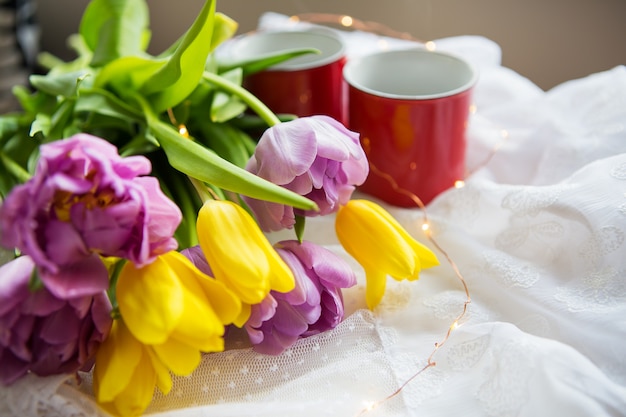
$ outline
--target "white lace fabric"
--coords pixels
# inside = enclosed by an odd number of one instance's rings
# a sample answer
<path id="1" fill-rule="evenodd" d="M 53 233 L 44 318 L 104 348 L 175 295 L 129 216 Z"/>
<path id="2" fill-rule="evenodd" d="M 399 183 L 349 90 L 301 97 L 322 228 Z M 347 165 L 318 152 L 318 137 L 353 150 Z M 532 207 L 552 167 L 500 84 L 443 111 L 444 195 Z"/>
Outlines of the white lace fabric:
<path id="1" fill-rule="evenodd" d="M 345 292 L 347 319 L 335 330 L 299 341 L 281 356 L 266 356 L 255 353 L 233 333 L 226 352 L 206 355 L 200 367 L 190 377 L 175 377 L 173 390 L 167 397 L 157 393 L 146 415 L 165 416 L 447 416 L 626 416 L 626 68 L 618 67 L 563 84 L 545 93 L 520 75 L 500 65 L 500 49 L 492 42 L 481 37 L 464 36 L 434 41 L 438 48 L 461 54 L 480 67 L 480 79 L 474 94 L 476 109 L 469 126 L 468 170 L 477 169 L 466 181 L 465 187 L 444 192 L 426 208 L 433 236 L 455 262 L 467 282 L 472 300 L 468 312 L 433 358 L 436 363 L 409 382 L 398 395 L 361 415 L 367 406 L 384 399 L 423 368 L 436 343 L 441 341 L 467 299 L 461 284 L 441 255 L 442 266 L 423 271 L 418 282 L 390 282 L 381 306 L 373 313 L 364 309 L 364 271 L 337 245 L 332 217 L 309 219 L 305 238 L 328 247 L 352 263 L 360 283 Z M 101 416 L 90 391 L 90 375 L 85 374 L 79 384 L 75 378 L 29 376 L 0 391 L 0 416 Z M 419 240 L 428 244 L 419 227 L 424 217 L 418 209 L 387 208 Z M 351 52 L 362 53 L 364 44 L 378 38 L 370 34 L 345 35 Z M 285 16 L 269 14 L 261 22 L 261 26 L 281 28 L 290 25 Z M 497 145 L 498 150 L 486 165 L 484 160 Z M 273 241 L 292 235 L 272 234 Z"/>

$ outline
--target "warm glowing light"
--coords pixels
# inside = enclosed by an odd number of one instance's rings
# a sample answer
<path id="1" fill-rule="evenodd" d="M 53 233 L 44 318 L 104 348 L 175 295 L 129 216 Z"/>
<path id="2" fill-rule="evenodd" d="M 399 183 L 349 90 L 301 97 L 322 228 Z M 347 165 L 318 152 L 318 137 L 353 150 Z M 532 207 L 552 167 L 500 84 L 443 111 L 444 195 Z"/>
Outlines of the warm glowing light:
<path id="1" fill-rule="evenodd" d="M 382 50 L 386 50 L 389 48 L 389 44 L 387 40 L 383 39 L 379 39 L 377 43 L 380 49 Z"/>
<path id="2" fill-rule="evenodd" d="M 364 411 L 367 412 L 372 411 L 375 407 L 376 409 L 376 403 L 371 401 L 367 401 L 365 402 L 364 403 Z"/>
<path id="3" fill-rule="evenodd" d="M 426 232 L 430 230 L 430 225 L 427 223 L 423 223 L 421 227 L 424 232 Z"/>
<path id="4" fill-rule="evenodd" d="M 436 48 L 436 46 L 435 42 L 431 41 L 429 41 L 425 43 L 425 48 L 430 51 L 434 51 Z"/>
<path id="5" fill-rule="evenodd" d="M 477 111 L 477 106 L 475 104 L 471 104 L 469 108 L 470 115 L 471 114 L 475 114 Z"/>
<path id="6" fill-rule="evenodd" d="M 186 127 L 187 126 L 181 125 L 179 127 L 179 134 L 185 137 L 189 137 L 189 133 Z"/>
<path id="7" fill-rule="evenodd" d="M 340 23 L 345 27 L 350 27 L 354 24 L 353 19 L 351 16 L 346 15 L 342 17 Z"/>
<path id="8" fill-rule="evenodd" d="M 465 181 L 461 180 L 457 180 L 456 182 L 455 180 L 454 187 L 458 189 L 460 188 L 463 188 L 465 185 Z"/>
<path id="9" fill-rule="evenodd" d="M 289 18 L 290 22 L 295 23 L 299 22 L 300 20 L 301 19 L 297 16 L 292 16 Z"/>
<path id="10" fill-rule="evenodd" d="M 459 325 L 458 321 L 454 321 L 450 327 L 451 330 L 454 330 L 458 328 L 459 326 Z"/>

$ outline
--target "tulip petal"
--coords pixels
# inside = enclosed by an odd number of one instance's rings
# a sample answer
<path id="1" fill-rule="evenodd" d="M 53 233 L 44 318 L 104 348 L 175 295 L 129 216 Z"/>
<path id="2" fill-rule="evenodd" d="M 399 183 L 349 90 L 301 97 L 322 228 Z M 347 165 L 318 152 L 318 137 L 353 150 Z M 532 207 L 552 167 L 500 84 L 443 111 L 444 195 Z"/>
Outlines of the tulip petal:
<path id="1" fill-rule="evenodd" d="M 183 292 L 179 279 L 164 258 L 161 256 L 156 258 L 154 262 L 142 268 L 136 268 L 131 262 L 127 262 L 120 273 L 117 285 L 117 298 L 120 311 L 129 329 L 138 340 L 146 344 L 159 344 L 165 342 L 174 328 L 178 324 L 184 308 Z"/>
<path id="2" fill-rule="evenodd" d="M 31 257 L 27 256 L 22 256 L 0 266 L 0 277 L 4 278 L 0 280 L 0 317 L 4 315 L 18 306 L 21 301 L 29 295 L 28 283 L 35 266 Z"/>
<path id="3" fill-rule="evenodd" d="M 46 271 L 40 271 L 40 277 L 50 292 L 57 298 L 64 299 L 93 295 L 106 290 L 109 283 L 108 276 L 108 272 L 105 266 L 97 255 L 93 254 L 75 263 L 62 267 L 55 275 Z"/>
<path id="4" fill-rule="evenodd" d="M 317 156 L 317 147 L 314 134 L 303 135 L 301 124 L 295 121 L 291 123 L 281 124 L 280 128 L 269 129 L 264 132 L 255 151 L 258 167 L 258 175 L 276 184 L 281 185 L 287 184 L 295 177 L 304 174 Z M 282 162 L 276 165 L 276 159 Z"/>
<path id="5" fill-rule="evenodd" d="M 88 249 L 79 233 L 70 223 L 56 220 L 50 220 L 45 227 L 44 231 L 45 241 L 49 242 L 45 250 L 51 261 L 58 265 L 63 265 L 73 263 L 76 259 L 80 259 L 84 257 L 88 254 Z"/>
<path id="6" fill-rule="evenodd" d="M 97 401 L 101 403 L 106 403 L 111 402 L 130 385 L 135 370 L 139 365 L 141 361 L 142 351 L 142 346 L 132 335 L 121 320 L 116 320 L 113 324 L 108 338 L 102 343 L 96 355 L 94 375 L 94 389 Z"/>
<path id="7" fill-rule="evenodd" d="M 199 281 L 210 304 L 222 324 L 231 324 L 241 312 L 241 301 L 229 290 L 221 283 L 211 278 L 206 278 L 204 279 L 200 279 Z"/>
<path id="8" fill-rule="evenodd" d="M 169 370 L 157 356 L 153 349 L 147 349 L 144 351 L 148 354 L 153 368 L 156 374 L 156 384 L 160 391 L 165 395 L 166 395 L 170 392 L 173 385 L 171 375 Z"/>
<path id="9" fill-rule="evenodd" d="M 201 354 L 197 349 L 183 342 L 173 338 L 169 338 L 165 343 L 152 346 L 153 349 L 157 356 L 163 363 L 167 367 L 175 374 L 181 376 L 188 375 L 194 371 L 201 361 Z"/>
<path id="10" fill-rule="evenodd" d="M 421 268 L 430 268 L 439 265 L 439 262 L 435 254 L 426 246 L 416 240 L 405 230 L 391 214 L 379 206 L 371 202 L 367 203 L 372 210 L 376 212 L 386 220 L 390 226 L 394 228 L 411 246 L 413 250 L 419 257 Z"/>
<path id="11" fill-rule="evenodd" d="M 0 366 L 2 370 L 0 373 L 0 382 L 4 385 L 10 385 L 26 374 L 29 368 L 30 364 L 28 361 L 24 361 L 15 355 L 8 349 L 0 349 Z"/>
<path id="12" fill-rule="evenodd" d="M 154 388 L 156 384 L 156 374 L 153 368 L 149 357 L 146 351 L 143 351 L 138 364 L 135 369 L 132 380 L 125 390 L 116 397 L 113 402 L 115 408 L 120 415 L 125 416 L 141 416 L 152 400 L 154 393 Z"/>
<path id="13" fill-rule="evenodd" d="M 45 317 L 40 321 L 39 337 L 50 344 L 64 344 L 72 341 L 78 339 L 80 324 L 80 320 L 77 316 L 74 310 L 70 305 L 66 305 L 55 314 L 50 316 Z"/>
<path id="14" fill-rule="evenodd" d="M 375 270 L 384 271 L 392 276 L 407 277 L 413 276 L 416 270 L 416 257 L 411 247 L 399 231 L 395 228 L 386 215 L 381 215 L 376 205 L 365 200 L 352 200 L 340 209 L 336 217 L 336 232 L 339 240 L 348 253 L 352 256 L 367 270 Z"/>
<path id="15" fill-rule="evenodd" d="M 237 317 L 233 322 L 234 325 L 240 328 L 243 327 L 249 318 L 251 314 L 251 305 L 246 303 L 242 303 L 241 310 L 240 314 Z"/>
<path id="16" fill-rule="evenodd" d="M 414 240 L 410 242 L 415 252 L 418 254 L 422 270 L 423 269 L 437 266 L 440 264 L 438 259 L 434 253 L 426 246 L 419 242 Z"/>
<path id="17" fill-rule="evenodd" d="M 207 276 L 203 273 L 185 256 L 177 252 L 170 252 L 167 256 L 168 261 L 172 268 L 176 271 L 181 282 L 196 296 L 203 294 L 206 298 L 203 302 L 205 306 L 209 306 L 212 310 L 209 314 L 213 317 L 215 313 L 221 324 L 230 324 L 240 314 L 241 304 L 239 299 L 220 282 Z"/>

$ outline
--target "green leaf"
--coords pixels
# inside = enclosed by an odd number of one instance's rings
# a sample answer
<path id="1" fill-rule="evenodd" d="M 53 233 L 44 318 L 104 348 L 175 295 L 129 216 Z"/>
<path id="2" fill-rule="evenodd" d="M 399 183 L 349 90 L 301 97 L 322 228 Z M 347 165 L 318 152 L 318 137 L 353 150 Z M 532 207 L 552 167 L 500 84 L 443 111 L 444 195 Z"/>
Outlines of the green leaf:
<path id="1" fill-rule="evenodd" d="M 50 119 L 50 124 L 48 134 L 47 132 L 45 141 L 48 142 L 66 137 L 65 133 L 66 129 L 71 126 L 74 109 L 75 100 L 66 99 L 62 101 Z"/>
<path id="2" fill-rule="evenodd" d="M 200 141 L 209 148 L 216 152 L 219 156 L 240 167 L 245 167 L 251 155 L 251 153 L 246 145 L 246 141 L 252 141 L 249 137 L 239 130 L 228 124 L 218 123 L 208 121 L 199 125 L 199 129 L 202 135 Z"/>
<path id="3" fill-rule="evenodd" d="M 240 100 L 238 96 L 226 93 L 221 91 L 217 91 L 214 96 L 211 106 L 211 120 L 217 123 L 220 123 L 228 121 L 242 114 L 248 106 Z M 221 74 L 222 77 L 235 84 L 241 85 L 243 77 L 241 68 L 236 68 L 225 73 Z"/>
<path id="4" fill-rule="evenodd" d="M 121 97 L 128 97 L 134 94 L 138 90 L 161 68 L 165 65 L 166 60 L 153 58 L 133 56 L 127 56 L 115 60 L 103 67 L 96 77 L 93 87 L 100 88 L 104 88 L 107 84 L 112 86 Z"/>
<path id="5" fill-rule="evenodd" d="M 215 0 L 207 0 L 196 19 L 172 56 L 140 89 L 141 93 L 149 99 L 154 109 L 159 112 L 175 106 L 193 92 L 202 77 L 207 59 L 211 48 L 211 41 L 213 30 Z"/>
<path id="6" fill-rule="evenodd" d="M 219 72 L 222 73 L 239 67 L 243 70 L 243 75 L 246 76 L 266 69 L 270 67 L 299 56 L 312 53 L 320 53 L 319 49 L 311 48 L 299 48 L 291 50 L 269 53 L 263 56 L 248 60 L 237 60 L 226 62 L 221 62 L 219 66 Z"/>
<path id="7" fill-rule="evenodd" d="M 93 52 L 92 66 L 101 66 L 121 57 L 136 55 L 144 52 L 148 43 L 150 33 L 148 29 L 149 19 L 149 11 L 145 0 L 92 0 L 88 5 L 82 17 L 79 30 L 87 45 Z"/>
<path id="8" fill-rule="evenodd" d="M 213 50 L 223 42 L 231 38 L 235 34 L 238 27 L 238 23 L 229 17 L 220 12 L 216 12 L 214 16 L 214 21 L 213 34 L 211 40 L 211 51 Z"/>
<path id="9" fill-rule="evenodd" d="M 306 217 L 298 215 L 295 215 L 295 220 L 294 229 L 297 239 L 299 243 L 302 243 L 305 229 Z"/>
<path id="10" fill-rule="evenodd" d="M 175 129 L 159 120 L 146 102 L 141 97 L 137 96 L 144 110 L 149 128 L 153 133 L 163 148 L 172 167 L 192 177 L 223 189 L 242 194 L 255 198 L 289 205 L 306 210 L 318 210 L 316 203 L 300 195 L 265 180 L 219 157 L 216 153 L 193 141 L 180 135 Z"/>
<path id="11" fill-rule="evenodd" d="M 246 105 L 235 97 L 227 97 L 226 101 L 215 108 L 212 107 L 211 112 L 211 118 L 214 122 L 221 123 L 226 122 L 240 115 L 247 109 Z M 224 95 L 220 92 L 220 96 Z"/>
<path id="12" fill-rule="evenodd" d="M 247 131 L 262 131 L 266 129 L 268 125 L 265 120 L 258 116 L 253 114 L 245 114 L 235 119 L 233 119 L 230 123 L 234 126 L 242 130 Z M 293 114 L 276 114 L 276 116 L 280 122 L 285 122 L 292 121 L 298 118 L 298 116 Z"/>
<path id="13" fill-rule="evenodd" d="M 32 124 L 29 132 L 29 136 L 33 137 L 40 132 L 43 136 L 47 136 L 49 132 L 51 124 L 51 118 L 48 114 L 40 113 L 36 115 L 35 119 Z"/>
<path id="14" fill-rule="evenodd" d="M 77 100 L 75 110 L 77 112 L 92 112 L 121 119 L 127 122 L 143 121 L 143 117 L 142 113 L 108 91 L 103 89 L 83 90 Z"/>
<path id="15" fill-rule="evenodd" d="M 23 167 L 3 152 L 0 152 L 0 160 L 2 164 L 8 173 L 12 174 L 19 182 L 26 182 L 31 176 Z"/>
<path id="16" fill-rule="evenodd" d="M 31 84 L 38 90 L 54 96 L 72 97 L 76 95 L 78 87 L 82 81 L 86 79 L 89 75 L 88 69 L 75 72 L 43 75 L 31 75 L 29 79 Z"/>
<path id="17" fill-rule="evenodd" d="M 7 140 L 17 132 L 20 126 L 19 120 L 19 116 L 16 114 L 8 114 L 0 117 L 0 148 L 3 144 Z"/>

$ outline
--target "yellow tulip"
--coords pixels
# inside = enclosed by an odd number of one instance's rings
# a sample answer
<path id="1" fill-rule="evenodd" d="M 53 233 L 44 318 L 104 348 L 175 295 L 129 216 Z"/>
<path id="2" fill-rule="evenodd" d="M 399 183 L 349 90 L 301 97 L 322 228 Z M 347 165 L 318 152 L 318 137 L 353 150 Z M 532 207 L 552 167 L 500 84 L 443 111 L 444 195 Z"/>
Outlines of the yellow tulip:
<path id="1" fill-rule="evenodd" d="M 431 250 L 416 240 L 386 211 L 380 206 L 370 201 L 364 200 L 352 200 L 339 209 L 336 218 L 335 227 L 338 239 L 346 251 L 359 262 L 366 272 L 366 301 L 369 308 L 374 309 L 380 302 L 385 291 L 387 275 L 397 280 L 417 280 L 422 269 L 438 265 L 439 261 Z"/>
<path id="2" fill-rule="evenodd" d="M 197 219 L 197 230 L 199 243 L 216 280 L 222 283 L 239 297 L 242 302 L 241 315 L 233 322 L 238 326 L 243 326 L 250 315 L 250 305 L 257 304 L 264 300 L 271 290 L 282 292 L 291 291 L 295 286 L 295 279 L 291 270 L 279 256 L 250 214 L 237 204 L 227 201 L 208 200 L 200 210 Z"/>
<path id="3" fill-rule="evenodd" d="M 94 371 L 94 391 L 96 399 L 100 406 L 113 415 L 122 416 L 140 416 L 148 406 L 153 398 L 154 388 L 158 384 L 160 390 L 166 394 L 170 391 L 172 385 L 168 370 L 161 365 L 154 355 L 149 354 L 149 347 L 135 339 L 122 320 L 115 320 L 108 337 L 101 345 L 97 352 Z M 161 374 L 158 378 L 157 373 Z"/>
<path id="4" fill-rule="evenodd" d="M 157 257 L 152 263 L 140 268 L 129 262 L 125 264 L 119 276 L 116 289 L 117 300 L 122 319 L 115 321 L 111 334 L 98 350 L 94 374 L 96 399 L 111 413 L 124 416 L 141 414 L 149 404 L 156 385 L 165 395 L 171 388 L 170 371 L 177 375 L 188 375 L 200 364 L 201 352 L 220 351 L 224 349 L 224 326 L 231 323 L 240 315 L 241 304 L 238 298 L 222 284 L 202 273 L 185 256 L 173 251 Z"/>

